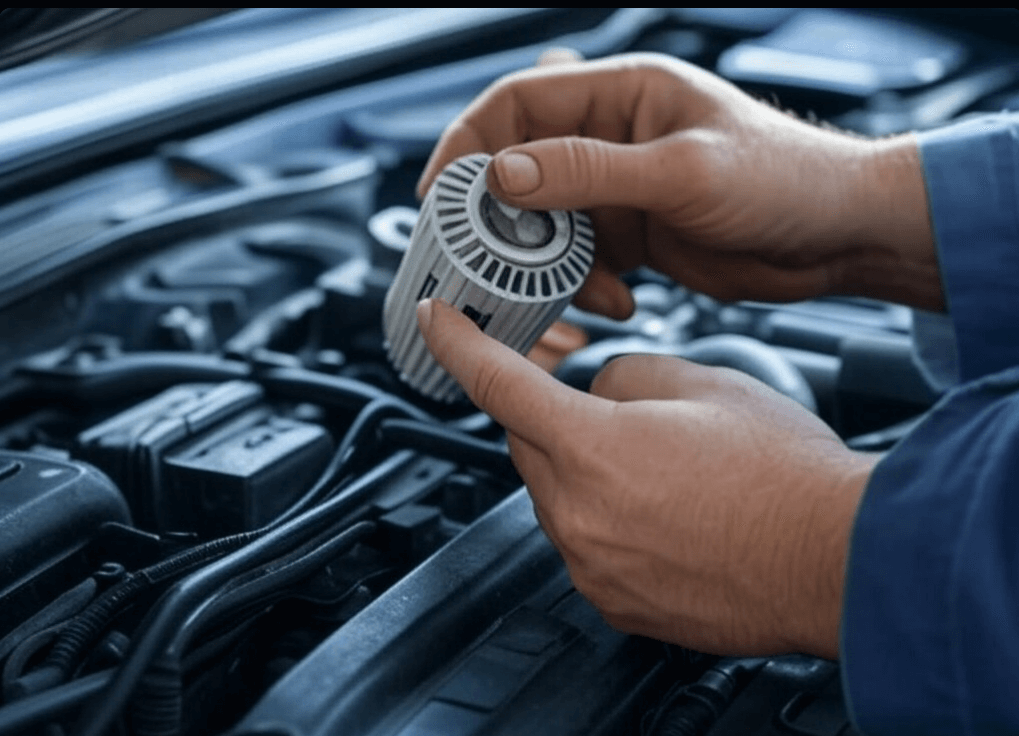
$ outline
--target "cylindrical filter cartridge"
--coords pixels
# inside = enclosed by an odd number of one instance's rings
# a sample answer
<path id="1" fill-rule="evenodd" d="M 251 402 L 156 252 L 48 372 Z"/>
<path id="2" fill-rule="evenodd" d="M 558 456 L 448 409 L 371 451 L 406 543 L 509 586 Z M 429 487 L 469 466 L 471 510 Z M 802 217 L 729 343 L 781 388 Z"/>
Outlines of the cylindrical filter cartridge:
<path id="1" fill-rule="evenodd" d="M 426 396 L 439 401 L 451 402 L 464 396 L 456 383 L 432 358 L 417 327 L 416 304 L 424 298 L 436 297 L 459 309 L 488 334 L 524 354 L 559 316 L 583 283 L 593 262 L 593 230 L 588 217 L 580 212 L 520 210 L 497 201 L 487 190 L 486 172 L 491 156 L 475 153 L 454 161 L 440 174 L 426 196 L 404 257 L 386 296 L 383 319 L 389 357 L 402 379 Z"/>

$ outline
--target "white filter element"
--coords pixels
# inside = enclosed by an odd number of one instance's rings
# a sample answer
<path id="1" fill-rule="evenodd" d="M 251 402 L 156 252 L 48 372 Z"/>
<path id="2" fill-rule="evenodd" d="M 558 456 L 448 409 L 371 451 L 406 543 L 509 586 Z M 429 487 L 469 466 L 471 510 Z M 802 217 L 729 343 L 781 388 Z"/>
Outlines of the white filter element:
<path id="1" fill-rule="evenodd" d="M 499 202 L 487 191 L 486 172 L 491 157 L 486 154 L 473 154 L 454 161 L 440 174 L 426 196 L 402 261 L 386 296 L 383 318 L 387 352 L 401 379 L 429 398 L 449 403 L 464 397 L 461 389 L 430 354 L 419 331 L 416 318 L 416 303 L 427 297 L 438 298 L 460 310 L 488 334 L 521 353 L 526 353 L 562 312 L 583 283 L 594 260 L 594 234 L 589 218 L 581 212 L 557 211 L 542 212 L 521 210 Z"/>

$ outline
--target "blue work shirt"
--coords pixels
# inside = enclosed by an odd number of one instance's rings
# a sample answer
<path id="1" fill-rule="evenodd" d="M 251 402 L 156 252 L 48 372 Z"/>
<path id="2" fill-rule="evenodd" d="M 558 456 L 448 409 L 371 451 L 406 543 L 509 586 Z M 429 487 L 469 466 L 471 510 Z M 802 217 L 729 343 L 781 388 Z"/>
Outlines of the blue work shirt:
<path id="1" fill-rule="evenodd" d="M 920 338 L 941 333 L 953 354 L 938 356 L 930 345 L 919 345 L 942 380 L 959 379 L 918 428 L 878 463 L 856 515 L 846 574 L 841 637 L 843 681 L 855 725 L 869 736 L 1019 734 L 1019 117 L 1001 113 L 918 136 L 951 328 L 939 329 L 936 316 L 919 318 Z"/>

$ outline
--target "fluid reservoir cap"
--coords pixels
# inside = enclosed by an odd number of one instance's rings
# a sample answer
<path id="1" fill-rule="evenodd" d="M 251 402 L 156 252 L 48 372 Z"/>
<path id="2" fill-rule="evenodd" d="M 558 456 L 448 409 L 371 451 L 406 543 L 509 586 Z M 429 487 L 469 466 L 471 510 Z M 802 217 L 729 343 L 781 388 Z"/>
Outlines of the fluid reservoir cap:
<path id="1" fill-rule="evenodd" d="M 583 283 L 594 260 L 594 235 L 589 218 L 579 211 L 525 211 L 499 201 L 487 191 L 486 172 L 491 156 L 477 153 L 455 160 L 439 175 L 425 199 L 407 249 L 386 297 L 383 319 L 389 357 L 403 380 L 430 398 L 450 403 L 464 396 L 455 382 L 431 357 L 417 328 L 415 304 L 423 298 L 436 297 L 461 310 L 488 334 L 524 354 L 562 312 Z"/>

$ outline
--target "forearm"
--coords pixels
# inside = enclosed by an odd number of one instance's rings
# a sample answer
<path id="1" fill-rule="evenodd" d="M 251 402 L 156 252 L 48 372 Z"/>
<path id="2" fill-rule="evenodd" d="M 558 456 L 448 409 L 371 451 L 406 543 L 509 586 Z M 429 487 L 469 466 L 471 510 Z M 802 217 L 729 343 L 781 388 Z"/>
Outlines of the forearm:
<path id="1" fill-rule="evenodd" d="M 795 580 L 808 583 L 805 587 L 809 603 L 800 607 L 801 620 L 791 621 L 789 650 L 807 652 L 835 660 L 839 655 L 839 629 L 842 611 L 849 544 L 857 508 L 874 469 L 881 456 L 873 453 L 850 453 L 841 457 L 829 474 L 834 480 L 830 488 L 817 490 L 794 502 L 807 511 L 803 537 L 793 557 L 797 568 L 791 577 Z"/>

